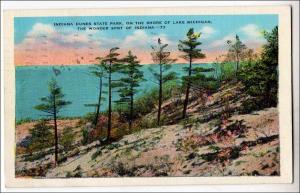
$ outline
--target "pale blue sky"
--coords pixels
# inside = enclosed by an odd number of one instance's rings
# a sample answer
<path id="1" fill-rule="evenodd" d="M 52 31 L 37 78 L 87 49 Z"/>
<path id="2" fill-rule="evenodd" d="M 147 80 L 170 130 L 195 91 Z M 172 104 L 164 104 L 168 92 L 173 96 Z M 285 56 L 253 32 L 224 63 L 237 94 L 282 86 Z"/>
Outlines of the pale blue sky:
<path id="1" fill-rule="evenodd" d="M 116 46 L 129 50 L 129 49 L 146 52 L 150 51 L 150 44 L 154 44 L 159 37 L 168 44 L 171 51 L 177 51 L 178 40 L 183 39 L 189 28 L 194 28 L 195 31 L 203 33 L 199 40 L 202 42 L 201 48 L 208 52 L 212 52 L 223 51 L 226 46 L 226 41 L 233 38 L 237 33 L 242 41 L 252 48 L 257 48 L 266 42 L 260 32 L 264 30 L 271 31 L 278 23 L 278 15 L 197 15 L 173 16 L 169 16 L 99 16 L 59 17 L 16 17 L 14 21 L 15 31 L 15 45 L 19 48 L 16 52 L 21 51 L 29 47 L 29 42 L 34 49 L 41 47 L 38 43 L 39 35 L 47 35 L 49 42 L 54 44 L 56 49 L 64 49 L 90 47 L 92 41 L 95 48 L 100 50 L 110 48 Z M 54 22 L 70 22 L 74 23 L 79 22 L 111 22 L 112 20 L 124 23 L 128 21 L 170 21 L 170 25 L 165 25 L 164 29 L 159 28 L 138 30 L 134 29 L 126 30 L 123 24 L 123 30 L 91 31 L 78 31 L 77 26 L 63 27 L 58 27 L 53 25 Z M 173 24 L 174 21 L 184 21 L 194 20 L 211 21 L 211 23 L 201 24 Z M 28 41 L 28 37 L 34 38 Z M 35 40 L 35 44 L 32 42 Z"/>

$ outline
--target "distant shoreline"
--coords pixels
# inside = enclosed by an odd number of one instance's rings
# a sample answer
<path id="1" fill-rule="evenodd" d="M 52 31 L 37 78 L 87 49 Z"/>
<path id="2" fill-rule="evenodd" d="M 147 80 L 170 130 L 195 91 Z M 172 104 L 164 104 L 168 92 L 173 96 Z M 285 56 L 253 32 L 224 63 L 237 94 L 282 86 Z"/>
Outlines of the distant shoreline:
<path id="1" fill-rule="evenodd" d="M 55 64 L 51 65 L 15 65 L 16 68 L 31 67 L 65 67 L 80 66 L 78 67 L 83 66 L 89 66 L 98 65 L 96 64 L 69 64 L 65 65 L 59 64 Z M 211 64 L 215 62 L 207 63 L 208 62 L 203 63 L 199 62 L 201 63 L 193 63 L 197 65 L 198 64 Z M 187 65 L 187 63 L 175 63 L 171 65 L 178 65 L 182 64 L 183 65 Z M 153 63 L 149 64 L 141 64 L 144 65 L 158 65 Z"/>

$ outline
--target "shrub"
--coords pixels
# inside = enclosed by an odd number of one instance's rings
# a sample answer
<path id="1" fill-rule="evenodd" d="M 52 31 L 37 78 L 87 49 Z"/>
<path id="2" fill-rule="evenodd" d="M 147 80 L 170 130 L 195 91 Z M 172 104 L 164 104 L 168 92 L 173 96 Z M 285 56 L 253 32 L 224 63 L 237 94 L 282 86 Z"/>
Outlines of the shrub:
<path id="1" fill-rule="evenodd" d="M 71 172 L 69 170 L 66 175 L 66 178 L 71 178 L 72 176 Z"/>
<path id="2" fill-rule="evenodd" d="M 139 113 L 140 115 L 144 115 L 151 112 L 155 108 L 156 104 L 158 101 L 158 88 L 154 88 L 152 89 L 136 99 L 135 104 L 135 109 L 134 111 Z M 179 89 L 181 89 L 181 86 L 175 81 L 167 81 L 163 86 L 163 100 L 166 100 L 172 97 L 174 93 L 174 90 Z"/>
<path id="3" fill-rule="evenodd" d="M 83 145 L 86 145 L 89 141 L 89 133 L 87 129 L 83 129 L 82 132 L 82 137 L 83 135 L 82 141 L 81 141 Z"/>
<path id="4" fill-rule="evenodd" d="M 70 127 L 68 127 L 64 129 L 60 140 L 60 144 L 63 146 L 66 151 L 70 150 L 72 146 L 73 142 L 74 144 L 75 135 L 72 128 Z"/>
<path id="5" fill-rule="evenodd" d="M 54 136 L 52 130 L 53 132 L 53 127 L 46 124 L 46 121 L 41 121 L 34 125 L 34 127 L 28 132 L 30 132 L 31 140 L 30 139 L 29 149 L 31 152 L 38 151 L 39 151 L 42 149 L 48 148 L 53 146 L 54 144 Z"/>
<path id="6" fill-rule="evenodd" d="M 92 154 L 91 159 L 93 160 L 97 158 L 98 156 L 102 155 L 102 153 L 101 149 L 97 149 L 97 151 L 96 152 Z"/>
<path id="7" fill-rule="evenodd" d="M 119 163 L 113 165 L 113 171 L 119 175 L 120 176 L 134 176 L 134 171 L 133 171 L 134 169 L 132 168 L 128 168 L 124 163 L 120 162 L 117 162 Z"/>
<path id="8" fill-rule="evenodd" d="M 234 79 L 235 77 L 235 68 L 236 68 L 234 63 L 230 62 L 222 62 L 224 63 L 220 63 L 220 80 L 225 81 L 229 81 Z"/>
<path id="9" fill-rule="evenodd" d="M 26 119 L 23 119 L 16 121 L 16 125 L 21 125 L 21 124 L 30 122 L 35 121 L 29 118 L 24 118 Z"/>
<path id="10" fill-rule="evenodd" d="M 53 150 L 51 153 L 51 151 L 49 152 L 43 152 L 35 153 L 31 155 L 25 157 L 24 160 L 25 161 L 34 162 L 32 161 L 38 160 L 43 158 L 48 154 L 53 153 Z"/>

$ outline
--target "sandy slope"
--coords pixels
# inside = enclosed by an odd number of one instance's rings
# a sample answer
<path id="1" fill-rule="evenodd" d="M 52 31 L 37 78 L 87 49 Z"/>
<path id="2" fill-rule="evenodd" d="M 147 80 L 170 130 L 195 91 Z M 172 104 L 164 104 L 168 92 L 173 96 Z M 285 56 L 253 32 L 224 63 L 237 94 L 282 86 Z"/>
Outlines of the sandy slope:
<path id="1" fill-rule="evenodd" d="M 83 176 L 87 177 L 108 176 L 199 176 L 245 175 L 279 175 L 279 157 L 278 124 L 277 108 L 271 108 L 248 115 L 238 115 L 231 117 L 232 122 L 243 119 L 246 127 L 244 136 L 240 137 L 232 135 L 229 139 L 223 139 L 210 145 L 201 145 L 197 141 L 197 137 L 204 136 L 208 137 L 214 129 L 214 120 L 204 124 L 195 125 L 190 128 L 185 128 L 181 125 L 174 125 L 144 130 L 137 133 L 125 136 L 118 142 L 107 146 L 94 148 L 89 152 L 68 161 L 56 168 L 51 170 L 47 173 L 47 177 Z M 258 141 L 258 138 L 267 139 L 271 136 L 276 136 L 269 141 L 256 144 L 248 148 L 240 148 L 238 157 L 226 159 L 226 148 L 241 146 L 242 142 L 254 141 Z M 224 159 L 205 160 L 203 156 L 217 151 L 211 146 L 219 146 L 220 158 L 224 153 Z M 101 152 L 94 160 L 92 158 L 96 151 Z"/>
<path id="2" fill-rule="evenodd" d="M 39 121 L 30 121 L 32 122 L 27 122 L 22 124 L 16 125 L 16 140 L 17 144 L 19 142 L 27 136 L 29 135 L 29 130 Z M 58 120 L 58 132 L 60 133 L 66 125 L 70 127 L 76 127 L 79 121 L 79 119 L 66 119 L 64 120 Z M 51 121 L 48 123 L 52 124 Z"/>
<path id="3" fill-rule="evenodd" d="M 129 135 L 124 136 L 118 141 L 108 145 L 102 145 L 97 141 L 85 146 L 78 145 L 58 167 L 50 166 L 53 161 L 53 154 L 49 154 L 33 162 L 25 161 L 22 155 L 17 157 L 16 168 L 17 176 L 57 177 L 92 177 L 115 176 L 212 176 L 235 175 L 280 175 L 278 112 L 276 108 L 270 108 L 242 115 L 242 103 L 248 97 L 242 92 L 242 84 L 229 84 L 222 87 L 219 91 L 208 97 L 203 97 L 192 94 L 188 110 L 189 117 L 186 123 L 180 119 L 182 107 L 173 99 L 164 102 L 162 111 L 163 115 L 167 115 L 169 125 L 158 128 L 145 129 Z M 30 128 L 21 125 L 17 129 L 17 140 L 21 131 Z M 156 110 L 144 117 L 155 120 Z M 226 119 L 221 119 L 226 109 L 230 109 Z M 71 121 L 70 124 L 75 124 L 76 132 L 80 134 L 80 127 L 76 126 L 75 121 Z"/>

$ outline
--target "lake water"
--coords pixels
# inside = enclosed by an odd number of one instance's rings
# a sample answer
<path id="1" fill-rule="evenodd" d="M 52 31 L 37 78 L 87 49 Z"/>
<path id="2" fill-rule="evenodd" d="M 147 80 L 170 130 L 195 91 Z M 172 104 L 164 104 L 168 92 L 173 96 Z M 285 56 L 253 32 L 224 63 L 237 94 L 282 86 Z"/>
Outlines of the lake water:
<path id="1" fill-rule="evenodd" d="M 65 100 L 71 101 L 72 103 L 61 110 L 59 116 L 70 117 L 82 116 L 89 112 L 93 112 L 95 111 L 94 107 L 86 107 L 85 104 L 91 104 L 97 102 L 99 83 L 98 79 L 89 73 L 91 65 L 77 65 L 75 66 L 55 66 L 61 73 L 56 76 L 53 70 L 53 66 L 38 66 L 16 67 L 16 120 L 27 119 L 39 119 L 46 116 L 45 114 L 34 109 L 34 106 L 41 103 L 40 98 L 49 95 L 47 82 L 53 77 L 55 77 L 65 96 Z M 157 86 L 157 85 L 150 80 L 153 80 L 153 76 L 149 70 L 149 65 L 143 65 L 141 68 L 144 73 L 144 78 L 147 79 L 140 84 L 138 95 L 140 95 Z M 175 71 L 179 78 L 187 73 L 182 69 L 188 65 L 186 64 L 173 64 L 171 69 L 167 72 Z M 194 64 L 194 66 L 211 67 L 211 64 Z M 118 100 L 118 94 L 116 91 L 113 95 L 113 100 Z M 102 110 L 107 109 L 107 102 L 103 101 Z M 111 79 L 116 79 L 121 75 L 114 74 Z M 158 65 L 151 64 L 152 68 L 158 68 Z M 104 87 L 105 92 L 108 87 Z M 104 78 L 104 83 L 107 82 Z"/>

